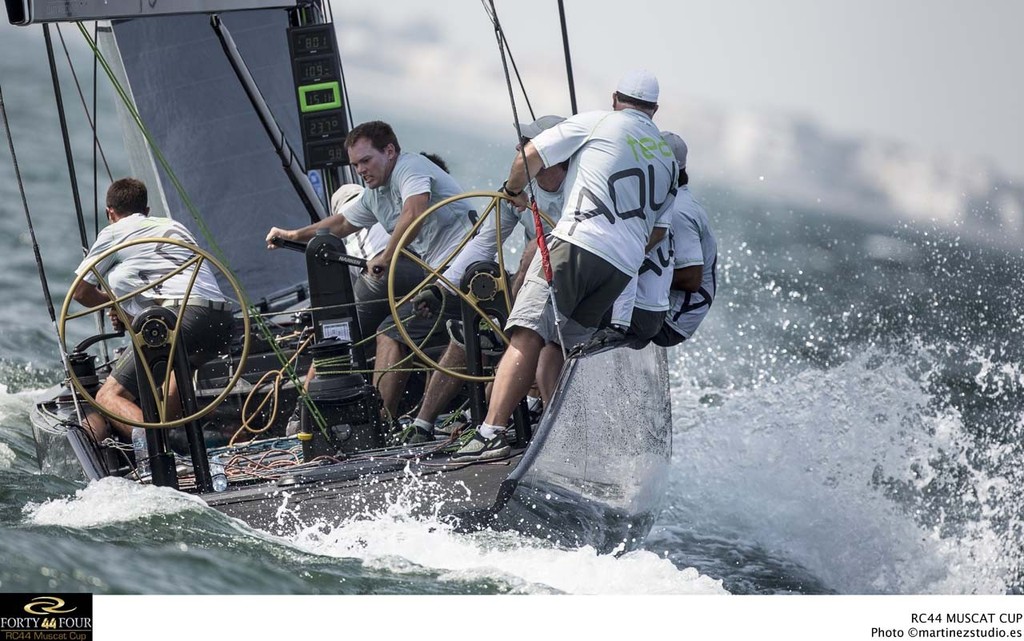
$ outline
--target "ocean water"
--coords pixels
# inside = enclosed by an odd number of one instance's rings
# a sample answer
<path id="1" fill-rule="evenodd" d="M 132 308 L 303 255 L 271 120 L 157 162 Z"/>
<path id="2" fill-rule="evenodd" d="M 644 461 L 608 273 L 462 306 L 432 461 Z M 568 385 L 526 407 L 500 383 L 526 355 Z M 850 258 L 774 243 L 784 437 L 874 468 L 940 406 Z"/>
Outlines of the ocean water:
<path id="1" fill-rule="evenodd" d="M 643 549 L 618 557 L 558 548 L 508 533 L 458 534 L 440 522 L 412 518 L 401 501 L 369 521 L 312 523 L 289 538 L 274 537 L 227 518 L 195 498 L 114 479 L 85 484 L 38 473 L 29 420 L 33 395 L 60 380 L 55 335 L 44 305 L 7 144 L 0 156 L 0 280 L 7 300 L 0 310 L 0 553 L 0 591 L 90 591 L 98 593 L 570 594 L 818 594 L 998 594 L 1020 591 L 1022 566 L 1022 411 L 1024 382 L 1022 256 L 971 244 L 925 224 L 872 225 L 827 211 L 761 204 L 722 184 L 691 186 L 706 205 L 720 244 L 718 299 L 696 337 L 671 352 L 675 444 L 664 511 Z M 41 41 L 8 28 L 0 32 L 0 81 L 53 297 L 59 305 L 81 251 Z M 448 137 L 441 148 L 465 186 L 486 186 L 508 157 L 500 142 Z M 94 227 L 92 149 L 80 109 L 69 108 L 88 224 Z M 112 119 L 100 119 L 101 133 L 114 176 L 128 173 Z M 431 129 L 411 112 L 395 116 L 417 145 L 431 151 Z M 103 93 L 99 111 L 112 114 L 112 100 Z"/>

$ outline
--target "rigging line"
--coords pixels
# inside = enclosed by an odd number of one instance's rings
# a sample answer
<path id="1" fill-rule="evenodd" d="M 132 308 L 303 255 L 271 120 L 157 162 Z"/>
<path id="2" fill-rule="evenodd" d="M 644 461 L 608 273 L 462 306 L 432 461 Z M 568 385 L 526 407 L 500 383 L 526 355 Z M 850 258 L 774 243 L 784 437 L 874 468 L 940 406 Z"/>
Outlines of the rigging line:
<path id="1" fill-rule="evenodd" d="M 532 120 L 537 119 L 521 76 L 515 61 L 509 44 L 502 29 L 501 34 L 503 42 L 517 79 L 519 83 L 521 91 L 525 101 Z"/>
<path id="2" fill-rule="evenodd" d="M 86 226 L 72 150 L 67 126 L 66 113 L 61 90 L 59 76 L 57 71 L 52 41 L 48 23 L 44 27 L 44 37 L 60 124 L 72 193 L 78 224 L 83 256 L 87 255 L 90 245 Z M 95 314 L 95 323 L 97 331 L 101 334 L 105 332 L 105 323 L 102 312 Z M 74 76 L 74 70 L 70 63 L 70 55 L 68 54 L 69 66 Z M 64 42 L 58 24 L 58 34 Z M 104 348 L 103 354 L 105 359 L 108 355 Z M 79 95 L 84 99 L 79 88 Z M 75 81 L 77 87 L 77 75 Z"/>
<path id="3" fill-rule="evenodd" d="M 70 367 L 57 324 L 57 319 L 50 292 L 41 255 L 30 212 L 24 183 L 20 170 L 2 91 L 2 86 L 0 86 L 0 114 L 4 124 L 13 166 L 20 193 L 38 273 L 45 301 L 53 330 L 58 339 L 58 350 L 60 355 L 66 381 L 70 376 Z M 80 426 L 84 423 L 81 403 L 77 391 L 71 386 L 71 394 Z"/>
<path id="4" fill-rule="evenodd" d="M 94 214 L 94 238 L 99 234 L 99 208 L 97 151 L 99 144 L 98 134 L 96 136 L 96 128 L 94 123 L 93 127 L 94 133 L 92 158 L 93 170 L 93 192 Z M 98 113 L 98 65 L 94 56 L 93 58 L 92 71 L 92 111 L 94 114 Z M 93 39 L 98 38 L 98 23 L 94 21 Z M 112 181 L 112 176 L 108 166 L 108 173 Z M 106 164 L 106 160 L 104 156 L 104 164 Z M 104 353 L 106 348 L 104 345 Z"/>
<path id="5" fill-rule="evenodd" d="M 67 125 L 66 116 L 58 74 L 56 67 L 49 24 L 44 24 L 43 29 L 46 48 L 62 136 L 76 214 L 77 216 L 83 255 L 87 253 L 90 245 L 87 236 L 86 226 L 78 187 L 77 178 Z"/>
<path id="6" fill-rule="evenodd" d="M 558 4 L 565 59 L 571 109 L 572 115 L 578 114 L 570 50 L 567 30 L 567 26 L 563 0 L 558 0 Z"/>
<path id="7" fill-rule="evenodd" d="M 227 259 L 180 181 L 143 121 L 132 100 L 117 79 L 113 71 L 82 23 L 77 22 L 79 29 L 104 71 L 133 121 L 145 139 L 157 161 L 167 174 L 183 204 L 196 223 L 201 235 L 208 244 L 213 254 L 218 258 L 230 275 L 234 276 Z M 244 306 L 248 306 L 248 295 L 243 285 L 239 284 Z"/>
<path id="8" fill-rule="evenodd" d="M 536 120 L 536 117 L 522 78 L 512 53 L 511 48 L 506 36 L 497 19 L 496 12 L 493 7 L 488 7 L 487 0 L 481 0 L 485 10 L 501 39 L 498 47 L 504 47 L 504 50 L 507 54 L 518 82 L 532 120 Z M 508 75 L 506 68 L 506 76 Z"/>
<path id="9" fill-rule="evenodd" d="M 93 136 L 94 194 L 94 203 L 98 201 L 98 196 L 96 192 L 96 181 L 95 170 L 97 149 L 104 165 L 109 181 L 113 181 L 112 172 L 98 137 L 97 122 L 92 118 L 97 112 L 95 103 L 96 99 L 95 79 L 96 75 L 94 57 L 94 82 L 93 97 L 94 103 L 92 113 L 90 113 L 77 73 L 71 59 L 60 25 L 57 25 L 57 32 L 60 39 L 71 74 L 86 118 Z M 96 215 L 98 225 L 98 208 L 94 207 Z"/>
<path id="10" fill-rule="evenodd" d="M 543 271 L 548 287 L 549 299 L 552 306 L 552 312 L 563 358 L 567 356 L 567 349 L 562 332 L 562 324 L 559 320 L 558 307 L 556 301 L 556 295 L 550 258 L 533 186 L 533 178 L 530 174 L 526 156 L 525 143 L 520 148 L 520 155 L 526 180 L 524 189 L 528 191 L 537 240 L 538 251 L 541 255 Z M 494 5 L 494 0 L 488 0 L 490 4 L 489 14 L 493 23 L 509 95 L 512 112 L 517 135 L 517 141 L 521 141 L 523 137 L 519 122 L 514 94 L 506 60 L 504 42 L 501 28 Z"/>

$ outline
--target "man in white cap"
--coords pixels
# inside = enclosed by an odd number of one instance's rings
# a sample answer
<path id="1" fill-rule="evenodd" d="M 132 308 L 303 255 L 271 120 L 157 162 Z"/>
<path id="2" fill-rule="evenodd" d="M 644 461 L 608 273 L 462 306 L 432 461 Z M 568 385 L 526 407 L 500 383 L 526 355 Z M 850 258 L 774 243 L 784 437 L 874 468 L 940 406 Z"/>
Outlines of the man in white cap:
<path id="1" fill-rule="evenodd" d="M 717 241 L 710 227 L 706 212 L 689 191 L 686 167 L 688 149 L 685 142 L 677 135 L 663 130 L 662 136 L 672 149 L 679 164 L 678 191 L 674 204 L 671 229 L 674 266 L 669 297 L 669 308 L 662 327 L 652 340 L 656 344 L 667 347 L 680 343 L 691 337 L 707 314 L 716 294 Z"/>
<path id="2" fill-rule="evenodd" d="M 438 371 L 432 374 L 424 394 L 423 401 L 412 425 L 412 433 L 407 436 L 407 443 L 428 442 L 433 439 L 434 421 L 463 386 L 461 381 Z M 517 225 L 522 225 L 527 243 L 514 280 L 511 286 L 513 297 L 519 291 L 525 279 L 525 274 L 537 247 L 535 224 L 530 209 L 518 209 L 507 201 L 502 201 L 498 212 L 503 245 Z M 484 223 L 479 232 L 468 244 L 442 275 L 457 287 L 470 265 L 479 261 L 493 260 L 498 247 L 498 235 L 494 217 Z M 540 170 L 533 178 L 531 186 L 540 211 L 554 217 L 560 216 L 563 210 L 563 186 L 568 168 L 567 161 Z M 516 148 L 517 154 L 525 143 L 546 130 L 564 121 L 564 117 L 547 114 L 528 124 L 519 124 L 520 141 Z M 440 296 L 456 296 L 452 293 L 442 293 L 437 287 L 445 287 L 443 282 L 413 299 L 428 316 L 436 313 L 440 305 Z M 465 348 L 452 340 L 438 363 L 450 370 L 466 366 Z M 550 233 L 551 227 L 542 220 L 544 234 Z"/>
<path id="3" fill-rule="evenodd" d="M 491 459 L 507 456 L 510 451 L 504 436 L 510 414 L 535 380 L 557 375 L 562 363 L 561 350 L 587 341 L 642 263 L 649 247 L 660 240 L 669 224 L 678 170 L 675 158 L 651 119 L 657 109 L 658 81 L 650 71 L 640 70 L 625 74 L 612 96 L 612 110 L 579 114 L 537 135 L 515 159 L 503 189 L 523 207 L 526 203 L 525 189 L 528 178 L 544 168 L 569 159 L 565 205 L 549 246 L 556 310 L 551 303 L 551 293 L 538 254 L 534 260 L 508 321 L 511 343 L 498 367 L 487 416 L 472 438 L 453 458 Z"/>

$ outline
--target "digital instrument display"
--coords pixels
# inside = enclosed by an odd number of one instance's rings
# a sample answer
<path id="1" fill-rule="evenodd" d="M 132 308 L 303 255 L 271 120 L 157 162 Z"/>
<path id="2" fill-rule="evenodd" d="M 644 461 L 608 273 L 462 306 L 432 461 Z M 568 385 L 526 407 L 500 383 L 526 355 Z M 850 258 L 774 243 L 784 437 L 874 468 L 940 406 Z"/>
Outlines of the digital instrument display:
<path id="1" fill-rule="evenodd" d="M 338 80 L 339 76 L 336 63 L 333 56 L 320 56 L 316 57 L 297 60 L 295 63 L 295 76 L 298 84 L 315 83 L 320 83 L 333 80 Z"/>
<path id="2" fill-rule="evenodd" d="M 329 82 L 303 86 L 298 87 L 299 97 L 299 106 L 302 113 L 338 108 L 342 106 L 340 86 L 338 82 Z"/>
<path id="3" fill-rule="evenodd" d="M 333 23 L 288 27 L 288 38 L 300 121 L 306 171 L 331 168 L 348 165 L 348 154 L 344 142 L 350 126 L 349 118 L 344 106 L 341 69 Z"/>
<path id="4" fill-rule="evenodd" d="M 291 29 L 291 43 L 293 54 L 297 56 L 315 53 L 334 53 L 334 42 L 331 31 L 334 25 L 329 24 Z"/>
<path id="5" fill-rule="evenodd" d="M 303 134 L 306 139 L 313 139 L 331 136 L 343 136 L 347 134 L 346 118 L 342 112 L 319 115 L 303 115 L 302 119 L 303 127 Z"/>
<path id="6" fill-rule="evenodd" d="M 308 167 L 327 167 L 346 164 L 349 162 L 347 150 L 344 143 L 344 139 L 337 140 L 329 140 L 307 144 L 305 149 L 307 162 Z"/>

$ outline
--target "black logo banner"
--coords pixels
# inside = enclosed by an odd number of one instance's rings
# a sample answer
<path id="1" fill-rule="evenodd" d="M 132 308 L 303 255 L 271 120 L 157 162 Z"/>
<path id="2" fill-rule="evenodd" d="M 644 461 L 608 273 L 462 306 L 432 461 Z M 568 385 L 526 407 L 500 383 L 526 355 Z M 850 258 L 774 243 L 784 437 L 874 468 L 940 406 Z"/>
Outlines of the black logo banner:
<path id="1" fill-rule="evenodd" d="M 92 593 L 0 593 L 0 641 L 92 641 Z"/>

